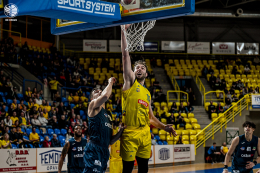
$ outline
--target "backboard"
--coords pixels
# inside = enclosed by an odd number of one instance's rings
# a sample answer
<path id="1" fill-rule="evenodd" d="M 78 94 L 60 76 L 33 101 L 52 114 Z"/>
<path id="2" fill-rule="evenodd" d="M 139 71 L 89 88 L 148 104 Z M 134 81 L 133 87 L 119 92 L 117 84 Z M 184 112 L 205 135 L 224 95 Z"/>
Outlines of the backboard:
<path id="1" fill-rule="evenodd" d="M 124 6 L 121 2 L 121 0 L 102 0 L 108 2 L 116 3 L 120 4 L 121 8 L 121 20 L 114 21 L 102 23 L 89 23 L 78 21 L 74 21 L 59 19 L 52 19 L 51 24 L 51 33 L 57 35 L 65 34 L 70 33 L 88 30 L 117 26 L 124 24 L 136 23 L 145 21 L 162 19 L 175 17 L 193 14 L 195 11 L 195 0 L 136 0 L 130 5 Z M 128 0 L 122 0 L 122 1 L 126 2 L 130 0 Z"/>

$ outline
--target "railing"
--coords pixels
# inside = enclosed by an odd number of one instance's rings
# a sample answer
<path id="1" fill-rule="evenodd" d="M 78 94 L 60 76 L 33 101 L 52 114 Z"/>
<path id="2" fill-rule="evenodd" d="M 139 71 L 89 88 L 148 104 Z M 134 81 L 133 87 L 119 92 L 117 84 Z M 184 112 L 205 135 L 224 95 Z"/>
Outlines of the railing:
<path id="1" fill-rule="evenodd" d="M 197 77 L 196 75 L 195 80 L 196 84 L 198 85 L 199 89 L 201 92 L 204 97 L 205 92 L 205 88 L 198 75 Z"/>
<path id="2" fill-rule="evenodd" d="M 20 39 L 19 40 L 18 42 L 21 43 L 21 34 L 22 33 L 9 30 L 1 29 L 0 30 L 5 32 L 18 34 Z M 8 36 L 12 37 L 9 35 L 8 35 Z M 16 41 L 17 41 L 17 40 L 16 39 Z"/>
<path id="3" fill-rule="evenodd" d="M 188 93 L 187 93 L 183 91 L 172 90 L 168 90 L 167 93 L 167 103 L 169 106 L 169 102 L 188 102 L 189 98 L 189 97 Z M 174 98 L 170 98 L 170 93 L 177 93 L 178 97 L 173 99 Z M 182 95 L 186 95 L 186 99 L 185 97 L 183 98 L 180 97 L 181 95 L 182 92 Z"/>
<path id="4" fill-rule="evenodd" d="M 171 80 L 174 88 L 176 91 L 180 91 L 180 88 L 173 74 L 172 76 L 172 80 Z"/>
<path id="5" fill-rule="evenodd" d="M 3 67 L 6 67 L 10 69 L 12 74 L 11 75 L 11 79 L 13 82 L 14 78 L 14 74 L 18 75 L 20 77 L 20 81 L 21 79 L 23 82 L 24 79 L 25 78 L 12 67 L 7 63 L 5 63 L 1 62 L 1 71 Z"/>
<path id="6" fill-rule="evenodd" d="M 25 95 L 26 88 L 25 90 L 26 87 L 25 86 L 26 81 L 27 82 L 34 82 L 35 84 L 36 89 L 39 83 L 40 86 L 42 91 L 43 89 L 43 85 L 39 82 L 35 80 L 24 79 L 23 82 L 23 94 Z M 37 90 L 38 90 L 38 89 L 37 88 Z"/>
<path id="7" fill-rule="evenodd" d="M 210 138 L 214 139 L 214 134 L 220 130 L 221 133 L 224 126 L 225 128 L 227 127 L 227 123 L 231 121 L 234 122 L 234 118 L 238 115 L 242 116 L 242 111 L 245 109 L 249 110 L 248 109 L 248 105 L 250 102 L 250 95 L 246 95 L 231 107 L 223 113 L 220 113 L 218 117 L 211 123 L 202 130 L 197 134 L 195 140 L 196 138 L 195 147 L 196 147 L 195 152 L 196 155 L 196 150 L 199 147 L 203 144 L 204 148 L 205 146 L 205 142 Z"/>
<path id="8" fill-rule="evenodd" d="M 210 91 L 204 94 L 204 105 L 205 107 L 206 105 L 205 103 L 208 102 L 212 101 L 215 102 L 223 102 L 225 105 L 225 95 L 224 91 L 219 90 L 217 91 Z M 220 94 L 221 92 L 223 96 L 222 100 L 221 98 L 217 98 Z M 207 97 L 209 94 L 209 98 Z"/>
<path id="9" fill-rule="evenodd" d="M 76 90 L 77 91 L 81 88 L 88 88 L 92 89 L 94 87 L 83 86 L 81 86 L 77 88 L 63 87 L 61 87 L 61 91 L 60 94 L 61 92 L 61 97 L 62 97 L 66 97 L 66 90 Z M 63 95 L 63 90 L 65 90 L 64 95 L 64 96 Z"/>

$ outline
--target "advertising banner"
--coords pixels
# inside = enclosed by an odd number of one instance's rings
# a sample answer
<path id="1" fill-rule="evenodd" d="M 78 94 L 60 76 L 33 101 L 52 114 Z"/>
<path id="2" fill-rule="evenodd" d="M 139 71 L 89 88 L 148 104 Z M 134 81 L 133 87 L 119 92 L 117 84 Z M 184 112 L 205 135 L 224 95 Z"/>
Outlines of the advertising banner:
<path id="1" fill-rule="evenodd" d="M 212 42 L 212 54 L 235 54 L 235 43 L 233 42 Z"/>
<path id="2" fill-rule="evenodd" d="M 173 155 L 173 145 L 155 145 L 155 151 L 154 149 L 155 155 L 155 164 L 172 163 L 173 163 L 174 160 Z"/>
<path id="3" fill-rule="evenodd" d="M 154 158 L 154 145 L 152 145 L 151 148 L 151 153 L 150 158 L 148 164 L 151 165 L 149 164 L 154 164 L 155 159 Z"/>
<path id="4" fill-rule="evenodd" d="M 109 52 L 121 52 L 121 40 L 109 40 Z"/>
<path id="5" fill-rule="evenodd" d="M 162 41 L 161 44 L 161 50 L 164 51 L 185 51 L 185 42 L 183 41 Z"/>
<path id="6" fill-rule="evenodd" d="M 58 148 L 38 148 L 37 151 L 37 172 L 57 172 L 58 170 L 58 166 L 59 160 L 61 155 L 62 147 Z M 67 171 L 67 159 L 68 161 L 67 155 L 62 166 L 62 171 Z"/>
<path id="7" fill-rule="evenodd" d="M 159 52 L 159 48 L 157 47 L 159 46 L 158 43 L 159 42 L 144 42 L 144 52 Z"/>
<path id="8" fill-rule="evenodd" d="M 191 149 L 190 145 L 174 145 L 174 162 L 178 162 L 191 161 Z"/>
<path id="9" fill-rule="evenodd" d="M 260 95 L 259 94 L 255 95 L 257 94 L 252 94 L 252 108 L 260 108 Z"/>
<path id="10" fill-rule="evenodd" d="M 259 53 L 259 43 L 237 43 L 237 54 L 252 55 L 258 55 Z"/>
<path id="11" fill-rule="evenodd" d="M 107 41 L 105 40 L 83 40 L 83 51 L 92 52 L 107 52 Z"/>
<path id="12" fill-rule="evenodd" d="M 36 158 L 35 160 L 36 153 L 36 149 L 4 149 L 2 150 L 1 151 L 1 159 L 2 157 L 0 164 L 0 172 L 36 172 Z"/>
<path id="13" fill-rule="evenodd" d="M 187 42 L 187 53 L 191 53 L 206 54 L 210 54 L 210 42 Z"/>

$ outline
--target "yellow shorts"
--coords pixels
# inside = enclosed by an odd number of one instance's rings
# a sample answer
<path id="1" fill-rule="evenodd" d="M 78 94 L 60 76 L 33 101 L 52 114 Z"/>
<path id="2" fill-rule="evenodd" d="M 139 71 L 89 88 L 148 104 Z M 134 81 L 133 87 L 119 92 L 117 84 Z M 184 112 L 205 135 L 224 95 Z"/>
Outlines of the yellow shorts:
<path id="1" fill-rule="evenodd" d="M 140 128 L 131 127 L 127 127 L 124 131 L 122 135 L 120 149 L 120 155 L 124 161 L 134 161 L 136 156 L 140 157 L 141 158 L 149 159 L 150 158 L 151 148 L 151 138 L 150 127 L 148 126 L 147 126 Z"/>

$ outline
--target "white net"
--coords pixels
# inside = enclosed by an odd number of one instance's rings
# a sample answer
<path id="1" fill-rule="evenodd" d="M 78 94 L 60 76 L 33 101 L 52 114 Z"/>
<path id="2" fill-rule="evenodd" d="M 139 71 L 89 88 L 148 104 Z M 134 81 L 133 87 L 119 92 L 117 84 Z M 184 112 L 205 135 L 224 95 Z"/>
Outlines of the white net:
<path id="1" fill-rule="evenodd" d="M 156 20 L 152 20 L 154 21 L 150 21 L 144 22 L 131 24 L 126 30 L 125 25 L 121 25 L 121 28 L 125 35 L 127 44 L 126 51 L 132 52 L 135 51 L 144 51 L 144 44 L 143 46 L 145 36 L 148 31 L 154 27 Z"/>

